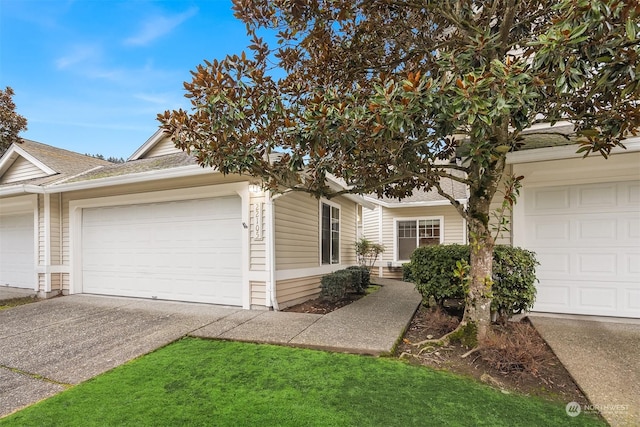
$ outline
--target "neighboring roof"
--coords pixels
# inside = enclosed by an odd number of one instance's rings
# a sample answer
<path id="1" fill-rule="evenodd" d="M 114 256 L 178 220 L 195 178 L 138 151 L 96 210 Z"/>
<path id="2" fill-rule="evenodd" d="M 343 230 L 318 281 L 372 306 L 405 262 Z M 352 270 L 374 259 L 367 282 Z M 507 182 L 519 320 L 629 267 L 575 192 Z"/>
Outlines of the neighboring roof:
<path id="1" fill-rule="evenodd" d="M 570 145 L 575 143 L 574 126 L 567 122 L 559 122 L 552 126 L 547 123 L 543 123 L 535 125 L 528 129 L 522 132 L 523 142 L 524 143 L 520 150 L 529 150 L 533 149 L 553 147 Z"/>
<path id="2" fill-rule="evenodd" d="M 386 197 L 379 198 L 374 194 L 365 195 L 365 199 L 377 204 L 390 208 L 418 206 L 441 205 L 450 203 L 449 200 L 439 194 L 434 188 L 428 191 L 420 190 L 414 190 L 413 194 L 400 200 L 396 198 Z M 462 183 L 453 180 L 449 178 L 444 178 L 440 180 L 440 184 L 444 191 L 451 195 L 458 201 L 466 201 L 468 198 L 466 186 Z"/>
<path id="3" fill-rule="evenodd" d="M 34 166 L 42 171 L 42 176 L 35 178 L 3 184 L 2 185 L 30 184 L 35 185 L 49 184 L 78 174 L 94 168 L 112 164 L 110 162 L 63 149 L 58 148 L 31 140 L 23 139 L 21 144 L 13 144 L 0 159 L 0 177 L 11 167 L 18 158 L 22 158 Z"/>
<path id="4" fill-rule="evenodd" d="M 183 152 L 161 156 L 128 161 L 120 164 L 109 164 L 98 169 L 92 170 L 74 177 L 65 182 L 72 182 L 87 181 L 95 179 L 134 174 L 146 172 L 162 170 L 186 166 L 197 165 L 195 158 Z"/>

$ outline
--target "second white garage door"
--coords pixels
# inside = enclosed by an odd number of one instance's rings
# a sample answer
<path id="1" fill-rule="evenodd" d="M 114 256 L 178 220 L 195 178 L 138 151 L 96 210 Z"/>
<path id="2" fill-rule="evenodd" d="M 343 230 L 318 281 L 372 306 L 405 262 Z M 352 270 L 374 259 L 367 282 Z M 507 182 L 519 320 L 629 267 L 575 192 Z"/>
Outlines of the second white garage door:
<path id="1" fill-rule="evenodd" d="M 235 305 L 242 305 L 241 263 L 241 242 L 242 234 L 240 197 L 219 197 L 214 198 L 156 203 L 90 208 L 84 209 L 82 215 L 82 273 L 83 292 L 89 293 Z"/>
<path id="2" fill-rule="evenodd" d="M 35 270 L 34 245 L 34 218 L 32 213 L 26 214 L 18 214 L 0 215 L 0 286 L 5 286 L 34 289 L 36 278 Z"/>
<path id="3" fill-rule="evenodd" d="M 537 268 L 537 275 L 540 281 L 534 311 L 640 318 L 640 184 L 636 181 L 536 188 L 526 190 L 524 199 L 525 209 L 524 223 L 526 227 L 524 247 L 535 252 L 541 265 Z"/>

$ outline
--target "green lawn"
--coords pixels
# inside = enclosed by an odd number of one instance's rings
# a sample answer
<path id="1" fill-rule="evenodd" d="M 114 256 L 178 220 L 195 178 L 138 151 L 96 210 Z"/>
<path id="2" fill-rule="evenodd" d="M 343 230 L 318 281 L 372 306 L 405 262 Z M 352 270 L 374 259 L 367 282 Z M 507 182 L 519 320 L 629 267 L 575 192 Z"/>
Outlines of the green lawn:
<path id="1" fill-rule="evenodd" d="M 377 358 L 264 345 L 193 339 L 181 340 L 1 420 L 0 425 L 66 426 L 117 425 L 144 426 L 210 425 L 223 426 L 429 426 L 513 426 L 604 425 L 601 421 L 581 415 L 573 419 L 566 415 L 564 406 L 522 396 L 505 394 L 465 378 L 408 364 L 395 359 Z"/>

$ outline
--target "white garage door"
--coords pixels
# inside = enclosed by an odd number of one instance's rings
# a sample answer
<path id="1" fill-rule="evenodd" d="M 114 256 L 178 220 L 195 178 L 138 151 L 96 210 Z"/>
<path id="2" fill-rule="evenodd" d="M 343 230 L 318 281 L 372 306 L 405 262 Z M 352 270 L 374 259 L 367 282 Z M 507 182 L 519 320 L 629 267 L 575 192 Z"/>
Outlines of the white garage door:
<path id="1" fill-rule="evenodd" d="M 33 213 L 27 214 L 14 214 L 0 215 L 0 286 L 7 286 L 23 288 L 35 288 L 34 222 Z"/>
<path id="2" fill-rule="evenodd" d="M 216 198 L 83 209 L 82 219 L 82 271 L 83 292 L 90 293 L 236 305 L 242 305 L 241 269 L 241 206 L 239 197 L 221 197 Z"/>
<path id="3" fill-rule="evenodd" d="M 537 253 L 538 260 L 541 264 L 537 269 L 537 275 L 540 281 L 534 311 L 640 318 L 640 182 L 627 182 L 536 188 L 526 190 L 524 199 L 525 213 L 526 241 L 523 246 Z"/>

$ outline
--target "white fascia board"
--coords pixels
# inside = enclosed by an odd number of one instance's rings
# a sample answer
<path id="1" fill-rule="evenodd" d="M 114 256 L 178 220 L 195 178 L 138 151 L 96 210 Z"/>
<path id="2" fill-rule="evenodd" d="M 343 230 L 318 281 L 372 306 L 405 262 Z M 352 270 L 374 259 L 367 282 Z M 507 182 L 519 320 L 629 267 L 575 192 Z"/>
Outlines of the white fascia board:
<path id="1" fill-rule="evenodd" d="M 0 177 L 13 163 L 19 155 L 28 161 L 48 175 L 53 175 L 58 173 L 36 158 L 14 143 L 10 147 L 7 151 L 2 157 L 0 161 Z"/>
<path id="2" fill-rule="evenodd" d="M 166 136 L 164 129 L 158 129 L 151 137 L 130 156 L 127 161 L 138 160 L 154 146 Z"/>
<path id="3" fill-rule="evenodd" d="M 568 145 L 542 148 L 512 152 L 507 154 L 507 164 L 513 164 L 526 163 L 565 159 L 578 158 L 584 157 L 582 153 L 575 153 L 579 147 L 576 143 Z M 627 149 L 616 147 L 610 151 L 612 155 L 640 151 L 640 137 L 634 137 L 621 141 Z M 592 153 L 590 157 L 600 156 L 600 153 Z"/>
<path id="4" fill-rule="evenodd" d="M 145 182 L 166 179 L 218 173 L 216 169 L 206 167 L 204 168 L 198 165 L 189 165 L 185 166 L 162 170 L 158 170 L 122 175 L 93 179 L 82 181 L 58 184 L 53 184 L 45 188 L 48 193 L 58 193 L 63 192 L 97 188 L 115 185 L 121 185 Z"/>
<path id="5" fill-rule="evenodd" d="M 403 208 L 414 207 L 424 207 L 447 206 L 452 203 L 448 200 L 429 201 L 415 202 L 397 202 L 391 203 L 368 197 L 365 196 L 365 199 L 373 204 L 382 206 L 383 207 L 391 209 Z M 455 200 L 464 205 L 467 201 L 467 199 L 457 199 Z"/>

